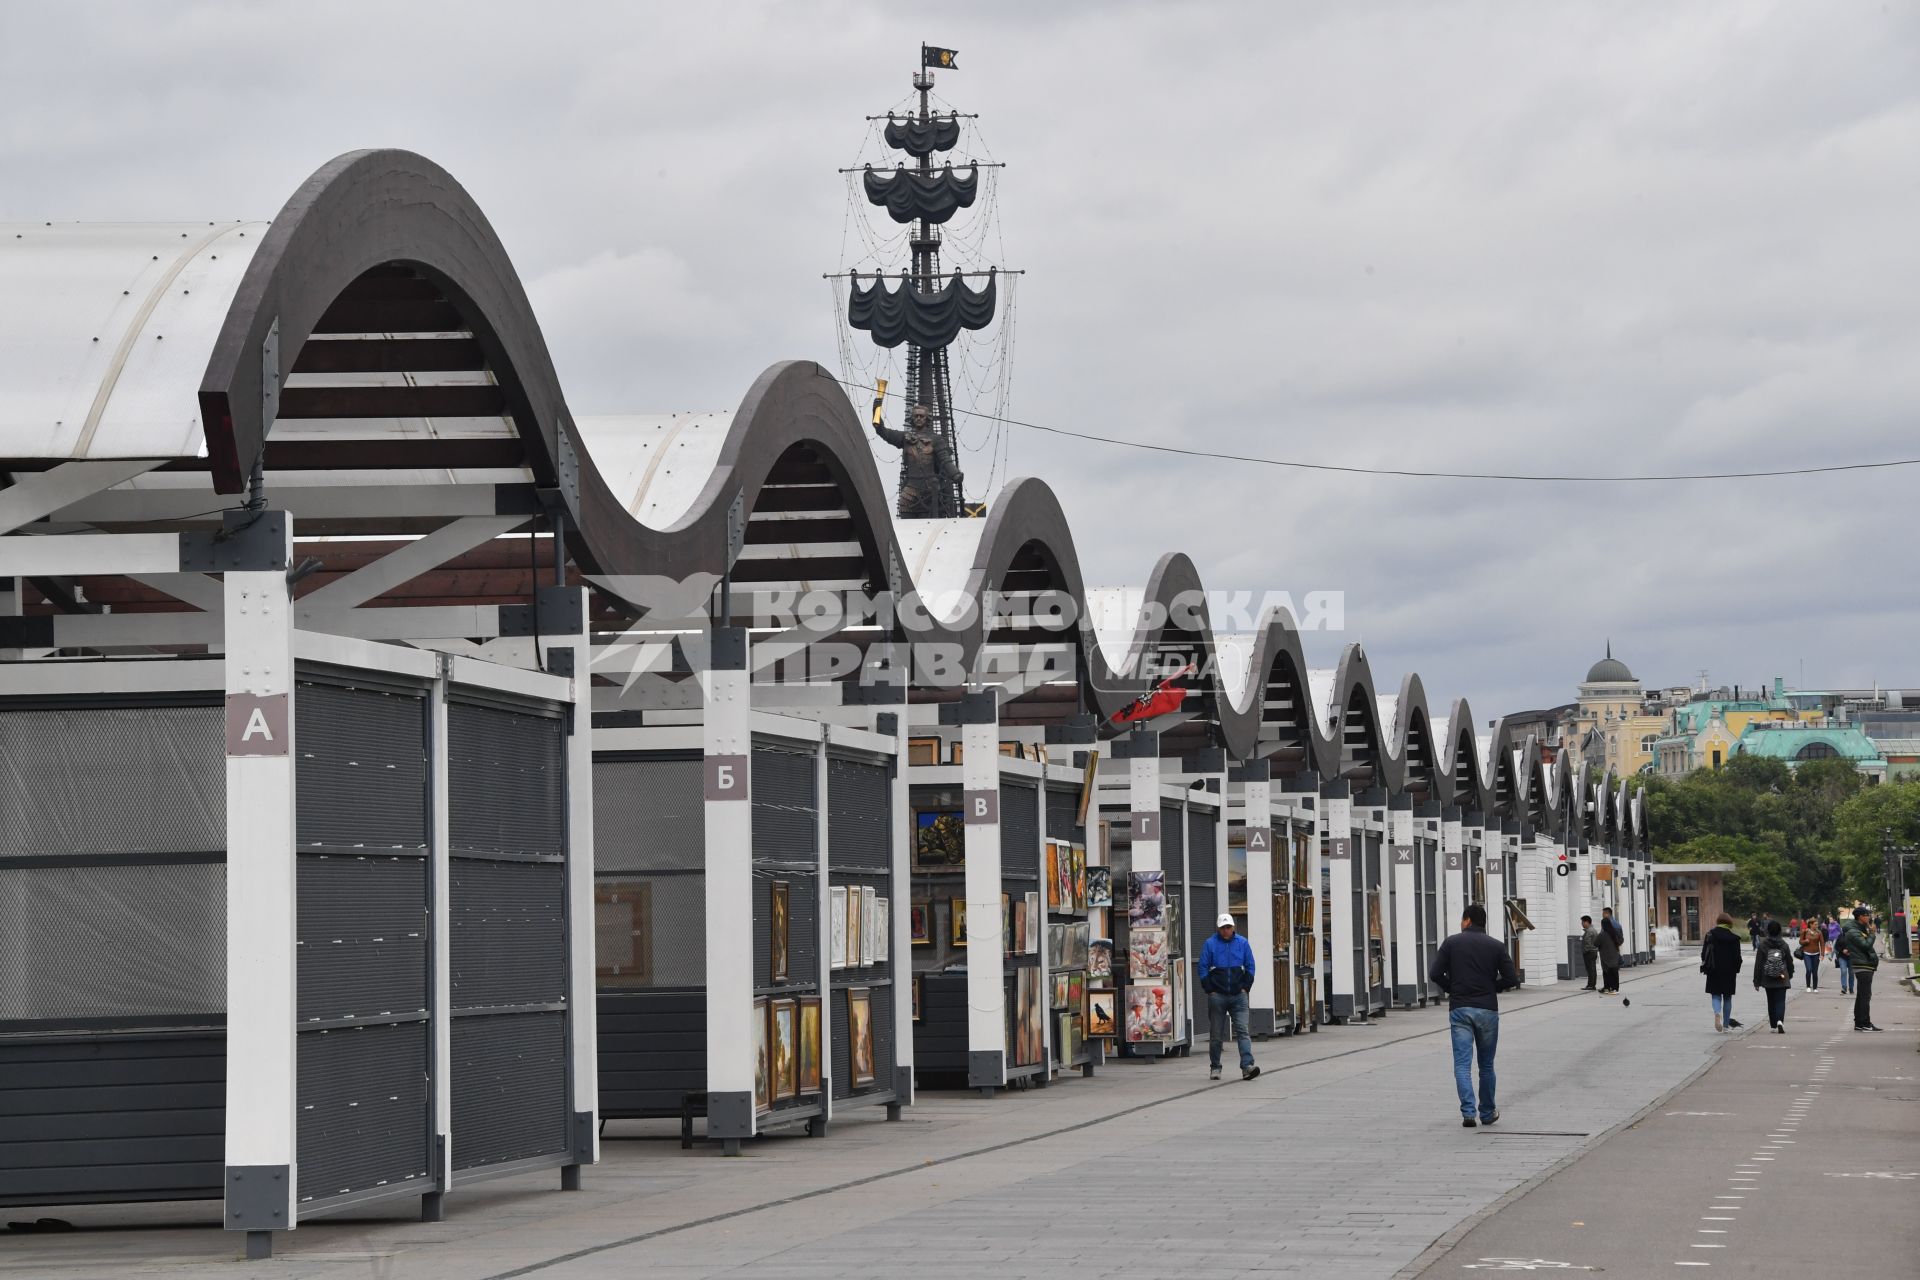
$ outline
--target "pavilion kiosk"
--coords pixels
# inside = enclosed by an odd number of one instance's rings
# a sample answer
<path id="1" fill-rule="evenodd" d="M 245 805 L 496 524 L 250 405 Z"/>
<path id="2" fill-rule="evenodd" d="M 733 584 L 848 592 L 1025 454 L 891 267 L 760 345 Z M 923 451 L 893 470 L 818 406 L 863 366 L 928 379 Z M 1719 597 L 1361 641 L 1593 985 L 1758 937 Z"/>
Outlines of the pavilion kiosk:
<path id="1" fill-rule="evenodd" d="M 275 1230 L 378 1201 L 419 1196 L 424 1219 L 438 1219 L 447 1190 L 486 1178 L 556 1167 L 569 1188 L 597 1154 L 591 975 L 592 788 L 588 738 L 571 658 L 584 670 L 584 634 L 548 634 L 548 671 L 302 629 L 291 596 L 294 520 L 281 510 L 233 513 L 221 533 L 63 534 L 0 538 L 0 577 L 147 575 L 201 601 L 202 613 L 93 615 L 91 645 L 110 655 L 131 645 L 205 643 L 206 656 L 44 657 L 63 640 L 51 615 L 9 619 L 0 648 L 22 653 L 0 670 L 0 924 L 0 1113 L 12 1116 L 0 1152 L 0 1204 L 224 1198 L 223 1225 L 247 1233 L 248 1256 L 267 1257 Z M 580 593 L 560 589 L 549 616 L 581 613 Z"/>
<path id="2" fill-rule="evenodd" d="M 1256 955 L 1270 958 L 1257 968 L 1250 999 L 1250 1029 L 1256 1036 L 1287 1035 L 1317 1027 L 1316 978 L 1319 970 L 1316 935 L 1317 912 L 1312 883 L 1317 874 L 1311 795 L 1304 792 L 1285 793 L 1281 788 L 1299 780 L 1273 781 L 1270 761 L 1264 758 L 1233 765 L 1229 775 L 1229 885 L 1246 884 L 1244 905 L 1230 891 L 1228 908 L 1243 926 Z"/>
<path id="3" fill-rule="evenodd" d="M 1528 825 L 1523 828 L 1523 842 L 1518 849 L 1516 865 L 1517 903 L 1533 927 L 1521 932 L 1519 966 L 1534 985 L 1552 985 L 1561 979 L 1560 962 L 1563 946 L 1559 924 L 1564 911 L 1557 867 L 1560 847 L 1548 831 Z"/>
<path id="4" fill-rule="evenodd" d="M 1322 784 L 1321 838 L 1323 865 L 1321 889 L 1327 910 L 1329 944 L 1325 988 L 1328 1019 L 1337 1024 L 1366 1017 L 1371 1002 L 1367 955 L 1367 900 L 1364 860 L 1350 785 L 1344 778 Z"/>
<path id="5" fill-rule="evenodd" d="M 1310 769 L 1272 783 L 1276 797 L 1275 844 L 1276 953 L 1284 945 L 1288 978 L 1284 992 L 1276 985 L 1276 1029 L 1289 1032 L 1317 1031 L 1325 1014 L 1323 977 L 1328 934 L 1327 911 L 1320 890 L 1323 872 L 1322 845 L 1319 833 L 1319 779 Z M 1276 954 L 1276 980 L 1281 974 Z"/>
<path id="6" fill-rule="evenodd" d="M 1112 898 L 1110 870 L 1099 827 L 1090 832 L 1081 819 L 1082 809 L 1093 810 L 1088 767 L 1098 768 L 1097 728 L 1091 716 L 1076 716 L 1067 723 L 1044 729 L 1044 837 L 1039 864 L 1039 901 L 1048 924 L 1039 943 L 1045 978 L 1042 988 L 1051 1005 L 1044 1025 L 1055 1075 L 1077 1069 L 1085 1076 L 1093 1076 L 1115 1036 L 1094 1034 L 1100 1017 L 1117 1018 L 1118 1004 L 1112 969 Z M 1092 891 L 1102 882 L 1108 886 L 1104 895 Z M 1060 963 L 1055 965 L 1052 949 L 1060 950 Z M 1024 931 L 1014 942 L 1026 941 Z"/>
<path id="7" fill-rule="evenodd" d="M 1192 909 L 1187 890 L 1192 881 L 1188 858 L 1187 788 L 1162 782 L 1159 733 L 1140 726 L 1109 743 L 1112 762 L 1102 761 L 1098 798 L 1107 828 L 1113 895 L 1112 918 L 1114 986 L 1121 994 L 1121 1018 L 1116 1045 L 1120 1057 L 1184 1056 L 1192 1044 L 1192 1017 L 1181 997 L 1191 997 Z M 1205 807 L 1218 814 L 1217 795 Z"/>
<path id="8" fill-rule="evenodd" d="M 1388 927 L 1389 889 L 1387 834 L 1387 791 L 1376 785 L 1355 798 L 1356 870 L 1359 874 L 1364 903 L 1365 1016 L 1383 1014 L 1388 1010 L 1393 963 L 1393 939 Z"/>
<path id="9" fill-rule="evenodd" d="M 1457 806 L 1442 804 L 1439 821 L 1441 916 L 1437 931 L 1440 941 L 1458 928 L 1466 905 L 1471 899 L 1472 876 L 1468 869 L 1468 857 L 1465 846 L 1466 827 L 1463 821 L 1463 811 Z"/>
<path id="10" fill-rule="evenodd" d="M 911 881 L 911 953 L 919 1016 L 913 1027 L 919 1077 L 964 1084 L 989 1096 L 1008 1085 L 1043 1086 L 1058 1072 L 1077 1068 L 1087 1075 L 1101 1059 L 1101 1047 L 1086 1032 L 1087 953 L 1091 936 L 1085 869 L 1099 857 L 1079 821 L 1084 766 L 1047 762 L 1051 752 L 1072 756 L 1076 744 L 1092 750 L 1092 723 L 1055 726 L 1045 731 L 1000 725 L 997 692 L 985 689 L 915 713 L 937 713 L 939 722 L 917 721 L 909 739 L 909 801 L 913 838 Z M 1069 984 L 1077 991 L 1077 1006 L 1067 999 Z"/>
<path id="11" fill-rule="evenodd" d="M 678 1117 L 686 1139 L 697 1116 L 726 1154 L 738 1154 L 745 1138 L 797 1125 L 818 1136 L 833 1116 L 860 1107 L 884 1106 L 891 1120 L 912 1100 L 911 989 L 900 980 L 909 922 L 896 885 L 905 882 L 906 840 L 897 763 L 902 709 L 893 690 L 867 691 L 864 703 L 815 716 L 753 708 L 749 632 L 717 626 L 697 672 L 697 704 L 601 711 L 595 729 L 597 860 L 601 1113 L 607 1119 Z M 837 704 L 846 694 L 833 687 L 814 691 Z"/>
<path id="12" fill-rule="evenodd" d="M 1397 1007 L 1410 1008 L 1426 1004 L 1428 997 L 1428 968 L 1439 939 L 1438 885 L 1439 805 L 1430 801 L 1416 809 L 1411 795 L 1400 793 L 1391 798 L 1388 810 L 1391 897 L 1388 920 L 1392 941 L 1392 1000 Z"/>

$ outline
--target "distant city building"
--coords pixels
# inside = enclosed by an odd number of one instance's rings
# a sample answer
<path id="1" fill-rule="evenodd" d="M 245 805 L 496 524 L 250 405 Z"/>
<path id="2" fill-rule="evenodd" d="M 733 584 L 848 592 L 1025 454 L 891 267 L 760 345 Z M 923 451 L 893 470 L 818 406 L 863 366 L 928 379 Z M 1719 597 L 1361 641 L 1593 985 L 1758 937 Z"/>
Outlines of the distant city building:
<path id="1" fill-rule="evenodd" d="M 1809 761 L 1827 759 L 1848 759 L 1872 784 L 1885 780 L 1890 764 L 1875 742 L 1857 728 L 1824 723 L 1788 723 L 1755 721 L 1748 724 L 1734 747 L 1735 753 L 1785 761 L 1792 768 Z"/>
<path id="2" fill-rule="evenodd" d="M 1666 726 L 1664 690 L 1649 698 L 1641 683 L 1624 662 L 1612 657 L 1610 642 L 1603 658 L 1591 667 L 1578 688 L 1578 699 L 1565 719 L 1561 740 L 1570 747 L 1577 747 L 1585 763 L 1592 767 L 1610 766 L 1615 777 L 1639 772 L 1652 761 L 1656 743 Z"/>
<path id="3" fill-rule="evenodd" d="M 1815 695 L 1790 694 L 1777 677 L 1771 689 L 1763 691 L 1722 690 L 1707 696 L 1696 695 L 1693 700 L 1671 709 L 1664 732 L 1654 744 L 1655 769 L 1662 777 L 1679 778 L 1701 768 L 1718 768 L 1733 755 L 1738 741 L 1751 723 L 1795 723 L 1822 720 L 1825 711 Z"/>

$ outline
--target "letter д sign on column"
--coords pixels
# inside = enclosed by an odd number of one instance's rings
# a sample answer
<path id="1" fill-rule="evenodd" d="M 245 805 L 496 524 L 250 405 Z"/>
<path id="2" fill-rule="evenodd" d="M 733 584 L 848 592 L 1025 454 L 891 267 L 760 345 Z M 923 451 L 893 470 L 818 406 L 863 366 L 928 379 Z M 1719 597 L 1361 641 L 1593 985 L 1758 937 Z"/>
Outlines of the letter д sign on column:
<path id="1" fill-rule="evenodd" d="M 230 756 L 284 756 L 288 754 L 288 694 L 257 695 L 236 693 L 227 695 L 225 717 L 225 755 Z"/>

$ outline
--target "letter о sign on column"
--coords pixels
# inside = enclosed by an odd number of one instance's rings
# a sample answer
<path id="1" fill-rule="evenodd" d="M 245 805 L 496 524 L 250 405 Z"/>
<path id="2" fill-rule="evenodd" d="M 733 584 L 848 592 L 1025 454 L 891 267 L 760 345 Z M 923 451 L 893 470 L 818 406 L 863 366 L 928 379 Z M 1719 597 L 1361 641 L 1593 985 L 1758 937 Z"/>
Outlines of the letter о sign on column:
<path id="1" fill-rule="evenodd" d="M 284 756 L 288 754 L 288 694 L 257 695 L 236 693 L 227 695 L 225 717 L 225 755 L 232 757 Z"/>

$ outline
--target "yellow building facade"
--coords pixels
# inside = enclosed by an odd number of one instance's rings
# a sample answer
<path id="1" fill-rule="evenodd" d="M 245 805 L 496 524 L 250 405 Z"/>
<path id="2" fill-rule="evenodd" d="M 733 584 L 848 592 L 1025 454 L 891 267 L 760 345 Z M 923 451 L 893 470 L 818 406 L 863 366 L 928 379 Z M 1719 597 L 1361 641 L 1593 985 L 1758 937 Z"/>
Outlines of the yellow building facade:
<path id="1" fill-rule="evenodd" d="M 1609 644 L 1605 658 L 1593 665 L 1579 686 L 1577 707 L 1569 719 L 1567 739 L 1570 743 L 1595 742 L 1601 749 L 1597 759 L 1589 752 L 1588 763 L 1609 765 L 1616 776 L 1636 773 L 1653 761 L 1656 742 L 1664 735 L 1668 724 L 1664 713 L 1646 711 L 1643 686 L 1623 661 L 1613 658 Z"/>

